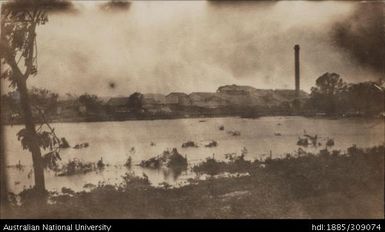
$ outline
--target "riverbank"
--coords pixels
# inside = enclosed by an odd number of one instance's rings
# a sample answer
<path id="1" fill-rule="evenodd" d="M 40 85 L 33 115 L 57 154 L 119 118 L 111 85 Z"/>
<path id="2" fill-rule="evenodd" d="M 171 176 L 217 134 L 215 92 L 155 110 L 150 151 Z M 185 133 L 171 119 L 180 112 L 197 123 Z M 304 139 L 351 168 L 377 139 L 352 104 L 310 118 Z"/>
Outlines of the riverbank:
<path id="1" fill-rule="evenodd" d="M 130 116 L 118 117 L 114 118 L 110 117 L 89 117 L 85 116 L 81 117 L 69 117 L 65 118 L 53 117 L 46 119 L 50 123 L 71 123 L 94 122 L 106 122 L 129 121 L 163 120 L 184 119 L 214 118 L 238 117 L 239 118 L 257 119 L 263 117 L 276 117 L 299 116 L 309 118 L 317 118 L 332 119 L 359 118 L 363 118 L 372 119 L 381 118 L 385 120 L 385 116 L 377 115 L 328 115 L 312 113 L 273 113 L 269 114 L 265 113 L 241 114 L 213 114 L 208 113 L 204 114 L 200 114 L 186 115 L 182 114 L 170 115 L 152 115 Z M 23 125 L 24 123 L 21 118 L 13 121 L 6 121 L 2 120 L 1 123 L 3 125 Z M 37 119 L 35 123 L 40 123 Z"/>
<path id="2" fill-rule="evenodd" d="M 101 185 L 88 192 L 81 192 L 77 193 L 67 190 L 61 194 L 50 192 L 50 204 L 39 206 L 38 212 L 31 198 L 31 191 L 26 191 L 21 194 L 22 206 L 15 206 L 3 213 L 1 217 L 12 218 L 384 218 L 384 145 L 367 149 L 361 149 L 353 147 L 345 154 L 333 154 L 323 152 L 317 155 L 308 153 L 298 156 L 289 156 L 279 159 L 268 159 L 264 161 L 245 161 L 248 165 L 237 165 L 238 159 L 234 159 L 228 163 L 219 164 L 221 171 L 230 171 L 237 167 L 236 172 L 248 174 L 224 178 L 217 178 L 213 175 L 206 180 L 191 179 L 189 185 L 177 188 L 163 187 L 154 187 L 150 185 L 148 179 L 127 174 L 120 185 Z"/>

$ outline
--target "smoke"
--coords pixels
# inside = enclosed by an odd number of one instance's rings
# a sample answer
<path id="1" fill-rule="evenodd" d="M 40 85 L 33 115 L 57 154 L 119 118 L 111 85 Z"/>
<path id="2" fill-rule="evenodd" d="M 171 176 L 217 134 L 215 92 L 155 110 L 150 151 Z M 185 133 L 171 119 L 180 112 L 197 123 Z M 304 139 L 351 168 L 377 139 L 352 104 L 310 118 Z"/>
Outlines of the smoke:
<path id="1" fill-rule="evenodd" d="M 380 74 L 385 75 L 385 65 L 384 61 L 385 57 L 385 13 L 384 15 L 385 6 L 385 2 L 364 2 L 357 5 L 353 14 L 349 17 L 341 22 L 336 23 L 332 32 L 332 35 L 337 45 L 347 53 L 360 65 L 362 65 Z"/>
<path id="2" fill-rule="evenodd" d="M 52 15 L 48 24 L 38 28 L 38 76 L 30 80 L 33 86 L 47 88 L 63 95 L 68 92 L 77 94 L 87 92 L 104 96 L 128 95 L 136 91 L 143 92 L 166 93 L 174 91 L 192 92 L 197 91 L 216 91 L 218 86 L 228 84 L 250 85 L 259 88 L 294 88 L 294 53 L 293 46 L 298 43 L 301 47 L 301 88 L 308 91 L 314 84 L 316 78 L 326 72 L 337 72 L 345 81 L 360 81 L 377 78 L 370 68 L 357 64 L 349 52 L 343 51 L 336 43 L 332 32 L 337 23 L 346 24 L 347 19 L 351 18 L 359 4 L 352 2 L 306 2 L 302 1 L 256 2 L 154 1 L 134 1 L 125 10 L 109 11 L 101 10 L 102 2 L 81 2 L 76 4 L 79 14 L 62 14 Z M 113 82 L 114 88 L 110 87 Z"/>
<path id="3" fill-rule="evenodd" d="M 315 83 L 315 79 L 327 71 L 339 72 L 346 79 L 362 79 L 362 75 L 366 76 L 367 71 L 353 65 L 349 58 L 335 48 L 330 37 L 329 32 L 335 23 L 349 17 L 355 4 L 340 2 L 287 2 L 245 2 L 240 5 L 224 2 L 215 2 L 211 5 L 210 20 L 213 31 L 208 37 L 212 40 L 212 44 L 209 55 L 213 61 L 227 70 L 237 82 L 250 84 L 258 88 L 294 88 L 294 55 L 293 47 L 295 43 L 301 45 L 301 89 L 308 90 Z"/>
<path id="4" fill-rule="evenodd" d="M 25 9 L 39 8 L 43 8 L 50 12 L 55 12 L 53 13 L 62 12 L 67 12 L 75 11 L 75 9 L 73 3 L 69 0 L 32 0 L 34 1 L 28 0 L 9 0 L 3 3 L 2 2 L 2 7 L 11 10 L 15 11 L 19 11 Z"/>

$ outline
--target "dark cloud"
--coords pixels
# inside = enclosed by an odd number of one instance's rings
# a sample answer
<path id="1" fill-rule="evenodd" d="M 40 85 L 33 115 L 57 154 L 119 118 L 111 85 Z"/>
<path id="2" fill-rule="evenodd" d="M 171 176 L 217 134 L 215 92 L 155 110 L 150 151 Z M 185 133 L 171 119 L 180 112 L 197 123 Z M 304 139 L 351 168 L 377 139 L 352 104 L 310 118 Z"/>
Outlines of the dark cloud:
<path id="1" fill-rule="evenodd" d="M 132 3 L 126 0 L 112 0 L 106 3 L 103 3 L 100 7 L 101 10 L 108 11 L 124 10 L 128 10 L 131 4 Z"/>
<path id="2" fill-rule="evenodd" d="M 18 10 L 24 10 L 36 8 L 43 8 L 51 12 L 72 12 L 76 11 L 72 2 L 68 0 L 16 0 L 12 0 L 5 3 L 4 2 L 3 9 Z"/>
<path id="3" fill-rule="evenodd" d="M 371 69 L 376 72 L 384 74 L 385 44 L 385 31 L 384 26 L 385 22 L 384 13 L 385 2 L 366 2 L 357 5 L 356 9 L 352 16 L 334 25 L 334 30 L 332 30 L 332 35 L 335 43 L 338 46 L 351 56 L 358 64 Z"/>

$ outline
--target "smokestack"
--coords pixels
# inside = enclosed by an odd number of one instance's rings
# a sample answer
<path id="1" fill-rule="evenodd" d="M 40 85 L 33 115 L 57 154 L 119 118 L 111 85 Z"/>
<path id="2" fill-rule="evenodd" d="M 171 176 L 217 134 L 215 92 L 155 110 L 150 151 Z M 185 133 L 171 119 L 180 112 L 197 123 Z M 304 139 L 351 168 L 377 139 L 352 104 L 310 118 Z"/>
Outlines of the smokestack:
<path id="1" fill-rule="evenodd" d="M 294 46 L 295 54 L 295 93 L 297 98 L 299 97 L 300 87 L 300 68 L 299 53 L 300 47 L 298 44 Z"/>

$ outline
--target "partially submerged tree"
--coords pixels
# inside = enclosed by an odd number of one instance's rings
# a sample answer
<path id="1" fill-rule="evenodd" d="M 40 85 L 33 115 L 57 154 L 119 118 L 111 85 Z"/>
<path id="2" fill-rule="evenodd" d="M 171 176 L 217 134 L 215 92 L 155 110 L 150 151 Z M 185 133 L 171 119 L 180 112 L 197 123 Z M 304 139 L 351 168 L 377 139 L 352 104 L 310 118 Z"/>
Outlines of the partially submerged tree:
<path id="1" fill-rule="evenodd" d="M 28 149 L 32 154 L 33 165 L 36 196 L 43 200 L 46 192 L 44 177 L 44 165 L 41 153 L 41 149 L 49 149 L 50 153 L 56 150 L 55 146 L 59 143 L 54 131 L 45 120 L 42 111 L 43 121 L 49 128 L 48 132 L 42 130 L 42 125 L 36 130 L 32 112 L 31 103 L 34 99 L 28 94 L 27 82 L 28 78 L 37 74 L 37 57 L 36 30 L 37 26 L 42 25 L 48 22 L 47 12 L 51 10 L 69 9 L 69 2 L 57 0 L 15 0 L 1 4 L 1 37 L 0 41 L 1 73 L 1 78 L 8 80 L 11 88 L 15 89 L 19 92 L 21 109 L 25 126 L 18 134 L 18 138 L 21 142 L 24 149 Z"/>

